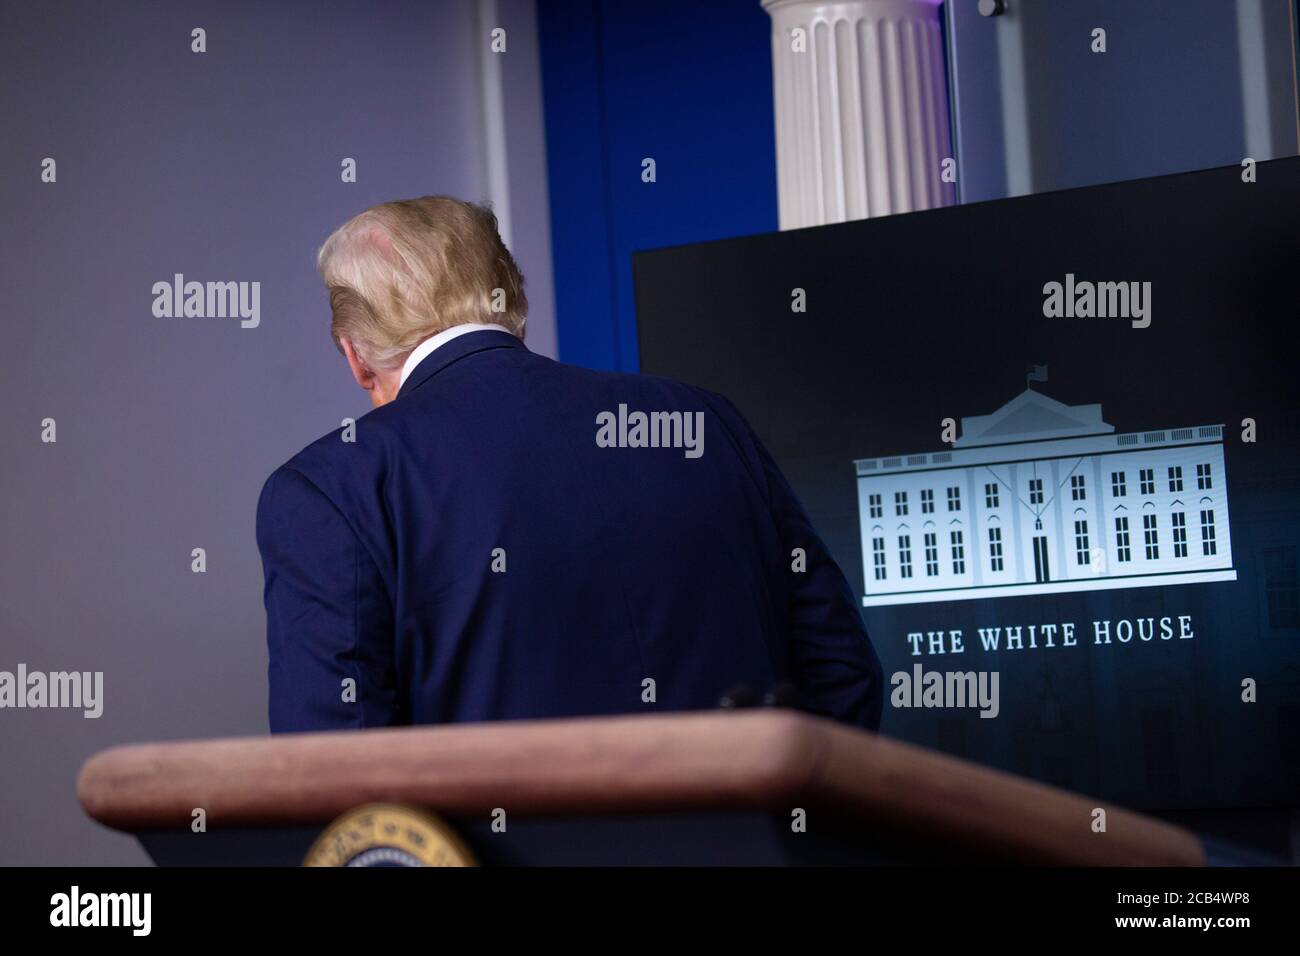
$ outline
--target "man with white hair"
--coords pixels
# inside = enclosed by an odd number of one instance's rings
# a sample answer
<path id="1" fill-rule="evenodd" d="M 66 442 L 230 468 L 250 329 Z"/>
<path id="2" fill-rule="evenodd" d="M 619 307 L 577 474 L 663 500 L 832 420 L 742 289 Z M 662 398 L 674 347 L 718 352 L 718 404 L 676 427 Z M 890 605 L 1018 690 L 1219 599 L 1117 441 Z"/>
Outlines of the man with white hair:
<path id="1" fill-rule="evenodd" d="M 373 206 L 343 225 L 323 244 L 318 263 L 330 296 L 333 339 L 376 408 L 353 425 L 320 438 L 271 475 L 258 502 L 257 533 L 266 577 L 271 730 L 286 731 L 709 708 L 736 684 L 762 690 L 789 683 L 805 709 L 861 726 L 878 727 L 882 698 L 881 671 L 847 582 L 814 531 L 786 481 L 735 408 L 721 396 L 666 379 L 584 370 L 535 355 L 524 346 L 527 303 L 520 274 L 487 209 L 447 197 L 427 197 Z"/>

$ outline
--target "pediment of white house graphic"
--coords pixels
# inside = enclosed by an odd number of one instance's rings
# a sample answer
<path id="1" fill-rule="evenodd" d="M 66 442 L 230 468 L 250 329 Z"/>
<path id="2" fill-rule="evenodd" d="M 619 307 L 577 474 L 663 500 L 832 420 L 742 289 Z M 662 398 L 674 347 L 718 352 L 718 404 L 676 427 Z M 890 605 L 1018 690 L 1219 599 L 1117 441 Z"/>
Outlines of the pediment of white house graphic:
<path id="1" fill-rule="evenodd" d="M 961 421 L 961 435 L 953 444 L 957 448 L 1055 438 L 1066 438 L 1113 433 L 1115 428 L 1102 419 L 1101 404 L 1070 406 L 1031 389 L 1027 389 L 989 415 L 963 417 Z"/>

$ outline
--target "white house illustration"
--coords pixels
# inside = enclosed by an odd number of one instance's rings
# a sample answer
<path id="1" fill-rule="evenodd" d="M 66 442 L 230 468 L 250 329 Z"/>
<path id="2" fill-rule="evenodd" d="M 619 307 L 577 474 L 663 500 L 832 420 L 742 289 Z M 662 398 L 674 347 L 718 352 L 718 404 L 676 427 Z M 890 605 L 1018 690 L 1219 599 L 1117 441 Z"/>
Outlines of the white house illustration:
<path id="1" fill-rule="evenodd" d="M 865 586 L 864 607 L 1002 596 L 1236 580 L 1232 556 L 1221 424 L 1119 434 L 1102 419 L 1101 405 L 1068 406 L 1029 388 L 991 415 L 964 417 L 952 450 L 856 461 Z"/>

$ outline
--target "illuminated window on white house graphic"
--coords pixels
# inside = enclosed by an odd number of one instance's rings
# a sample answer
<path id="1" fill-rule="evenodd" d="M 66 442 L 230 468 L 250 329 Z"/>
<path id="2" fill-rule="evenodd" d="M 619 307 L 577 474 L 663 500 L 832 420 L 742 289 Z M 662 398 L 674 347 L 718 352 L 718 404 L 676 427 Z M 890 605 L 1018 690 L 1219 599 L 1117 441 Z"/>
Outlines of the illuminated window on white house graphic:
<path id="1" fill-rule="evenodd" d="M 898 538 L 900 555 L 899 559 L 900 563 L 900 577 L 906 579 L 912 577 L 912 568 L 910 542 L 910 535 L 903 535 Z"/>
<path id="2" fill-rule="evenodd" d="M 1145 552 L 1147 560 L 1158 560 L 1159 554 L 1157 518 L 1156 514 L 1145 514 L 1143 518 Z"/>
<path id="3" fill-rule="evenodd" d="M 1214 510 L 1201 510 L 1201 528 L 1203 552 L 1204 556 L 1217 555 L 1217 546 L 1215 534 Z"/>
<path id="4" fill-rule="evenodd" d="M 1140 494 L 1145 495 L 1149 495 L 1154 494 L 1154 470 L 1149 468 L 1139 470 L 1140 486 Z"/>
<path id="5" fill-rule="evenodd" d="M 1030 505 L 1038 505 L 1043 503 L 1043 484 L 1042 479 L 1034 478 L 1029 481 Z"/>
<path id="6" fill-rule="evenodd" d="M 923 514 L 934 513 L 934 492 L 930 489 L 923 489 L 920 494 L 921 498 L 921 508 Z"/>
<path id="7" fill-rule="evenodd" d="M 879 518 L 883 516 L 882 497 L 880 494 L 871 494 L 869 497 L 869 503 L 870 517 L 875 518 Z"/>
<path id="8" fill-rule="evenodd" d="M 1076 560 L 1079 565 L 1085 565 L 1090 564 L 1090 557 L 1088 527 L 1086 519 L 1074 521 L 1074 526 L 1076 553 Z"/>
<path id="9" fill-rule="evenodd" d="M 1113 497 L 1122 497 L 1126 496 L 1126 475 L 1124 471 L 1111 472 L 1112 492 Z"/>
<path id="10" fill-rule="evenodd" d="M 1185 512 L 1174 512 L 1171 516 L 1173 535 L 1174 557 L 1187 557 L 1188 551 L 1187 545 Z"/>
<path id="11" fill-rule="evenodd" d="M 1265 585 L 1270 627 L 1277 629 L 1300 627 L 1300 583 L 1297 579 L 1297 550 L 1295 545 L 1264 549 Z"/>
<path id="12" fill-rule="evenodd" d="M 953 573 L 959 575 L 965 573 L 965 565 L 963 532 L 959 530 L 953 530 L 950 535 L 953 569 Z"/>
<path id="13" fill-rule="evenodd" d="M 896 516 L 904 516 L 908 514 L 907 492 L 895 492 L 895 510 Z"/>
<path id="14" fill-rule="evenodd" d="M 885 542 L 883 537 L 874 537 L 872 542 L 873 552 L 874 575 L 876 580 L 884 580 L 886 576 Z"/>
<path id="15" fill-rule="evenodd" d="M 1169 489 L 1170 493 L 1183 492 L 1183 487 L 1182 466 L 1170 466 L 1168 470 Z"/>
<path id="16" fill-rule="evenodd" d="M 1212 467 L 1210 463 L 1197 464 L 1197 484 L 1198 490 L 1208 490 L 1212 488 Z"/>
<path id="17" fill-rule="evenodd" d="M 936 533 L 924 533 L 924 549 L 926 569 L 927 576 L 934 576 L 938 574 L 937 544 Z"/>
<path id="18" fill-rule="evenodd" d="M 1128 518 L 1123 516 L 1115 518 L 1117 561 L 1122 562 L 1127 562 L 1131 560 L 1131 547 Z"/>
<path id="19" fill-rule="evenodd" d="M 998 572 L 1004 570 L 1002 536 L 1000 528 L 994 527 L 989 529 L 990 567 L 992 571 Z"/>
<path id="20" fill-rule="evenodd" d="M 1077 501 L 1081 501 L 1086 500 L 1085 476 L 1081 475 L 1073 475 L 1070 480 L 1071 482 L 1072 500 Z"/>
<path id="21" fill-rule="evenodd" d="M 959 487 L 949 487 L 947 490 L 947 503 L 949 512 L 960 511 L 961 509 L 960 491 Z"/>
<path id="22" fill-rule="evenodd" d="M 999 507 L 999 489 L 997 483 L 986 483 L 984 487 L 984 491 L 986 499 L 986 508 L 994 509 Z"/>

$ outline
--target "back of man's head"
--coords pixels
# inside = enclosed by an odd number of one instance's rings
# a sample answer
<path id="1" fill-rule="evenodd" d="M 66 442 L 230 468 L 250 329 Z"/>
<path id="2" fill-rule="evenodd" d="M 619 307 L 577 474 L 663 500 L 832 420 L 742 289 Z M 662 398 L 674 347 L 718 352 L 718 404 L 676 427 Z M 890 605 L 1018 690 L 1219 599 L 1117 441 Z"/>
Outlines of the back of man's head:
<path id="1" fill-rule="evenodd" d="M 338 228 L 324 243 L 318 257 L 318 267 L 329 292 L 332 315 L 331 334 L 341 352 L 346 338 L 369 367 L 378 370 L 395 369 L 420 342 L 448 328 L 469 323 L 500 324 L 523 339 L 528 305 L 518 267 L 499 237 L 495 216 L 489 208 L 442 195 L 382 203 L 364 211 Z"/>

